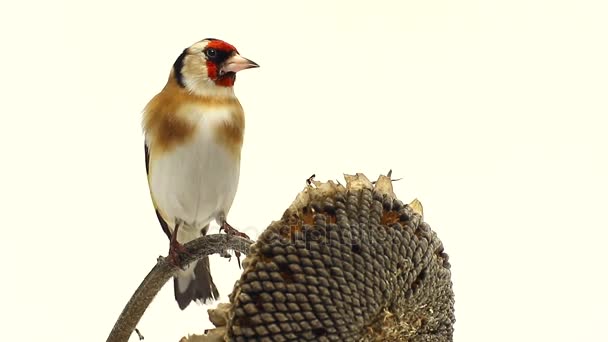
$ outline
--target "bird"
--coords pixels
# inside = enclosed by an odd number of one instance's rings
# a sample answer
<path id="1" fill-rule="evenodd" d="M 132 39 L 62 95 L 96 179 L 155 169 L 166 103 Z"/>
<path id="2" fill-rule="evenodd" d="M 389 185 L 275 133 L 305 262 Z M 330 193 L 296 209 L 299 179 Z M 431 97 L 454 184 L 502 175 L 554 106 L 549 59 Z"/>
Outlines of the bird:
<path id="1" fill-rule="evenodd" d="M 180 265 L 181 257 L 187 252 L 183 244 L 208 233 L 210 222 L 214 221 L 227 233 L 245 236 L 230 225 L 226 219 L 236 194 L 239 181 L 241 154 L 244 136 L 245 122 L 244 111 L 234 92 L 236 73 L 243 70 L 260 67 L 257 63 L 243 57 L 234 46 L 220 39 L 207 38 L 193 44 L 182 51 L 173 64 L 166 85 L 144 106 L 142 122 L 146 170 L 151 199 L 160 225 L 169 239 L 169 261 L 176 266 Z M 208 256 L 183 268 L 179 268 L 174 277 L 174 296 L 180 309 L 184 310 L 191 302 L 208 303 L 220 297 L 211 275 Z"/>

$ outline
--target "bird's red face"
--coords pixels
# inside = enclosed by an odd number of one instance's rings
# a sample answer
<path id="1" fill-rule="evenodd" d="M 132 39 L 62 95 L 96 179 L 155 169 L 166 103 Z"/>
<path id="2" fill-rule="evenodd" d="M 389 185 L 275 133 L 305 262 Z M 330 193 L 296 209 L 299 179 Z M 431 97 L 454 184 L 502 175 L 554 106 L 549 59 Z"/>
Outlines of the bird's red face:
<path id="1" fill-rule="evenodd" d="M 256 63 L 241 56 L 234 46 L 221 40 L 209 38 L 201 41 L 186 49 L 175 62 L 174 67 L 175 76 L 179 84 L 184 87 L 195 88 L 202 88 L 210 86 L 228 87 L 232 87 L 235 82 L 237 72 L 245 69 L 259 67 Z"/>
<path id="2" fill-rule="evenodd" d="M 233 46 L 221 40 L 211 40 L 203 50 L 206 57 L 207 72 L 209 79 L 213 80 L 219 86 L 224 86 L 226 87 L 233 86 L 236 78 L 236 72 L 228 72 L 222 71 L 222 65 L 231 55 L 238 55 L 237 49 Z"/>

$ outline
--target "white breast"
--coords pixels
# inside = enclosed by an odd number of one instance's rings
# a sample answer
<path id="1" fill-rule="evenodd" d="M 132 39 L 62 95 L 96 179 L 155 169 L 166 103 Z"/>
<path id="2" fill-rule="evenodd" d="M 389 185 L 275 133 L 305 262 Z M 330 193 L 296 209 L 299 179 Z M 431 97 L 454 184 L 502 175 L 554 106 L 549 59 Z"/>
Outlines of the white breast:
<path id="1" fill-rule="evenodd" d="M 223 121 L 229 119 L 231 112 L 227 109 L 217 109 L 210 112 L 201 113 L 193 112 L 188 115 L 194 120 L 198 120 L 198 128 L 196 137 L 186 144 L 175 148 L 170 152 L 154 158 L 150 166 L 150 186 L 157 206 L 162 209 L 170 222 L 177 218 L 183 221 L 192 230 L 191 235 L 184 231 L 184 238 L 180 239 L 180 233 L 177 240 L 192 240 L 185 235 L 197 237 L 200 230 L 213 220 L 218 220 L 220 214 L 227 215 L 235 196 L 239 180 L 240 160 L 223 146 L 217 143 L 214 135 L 215 127 Z"/>

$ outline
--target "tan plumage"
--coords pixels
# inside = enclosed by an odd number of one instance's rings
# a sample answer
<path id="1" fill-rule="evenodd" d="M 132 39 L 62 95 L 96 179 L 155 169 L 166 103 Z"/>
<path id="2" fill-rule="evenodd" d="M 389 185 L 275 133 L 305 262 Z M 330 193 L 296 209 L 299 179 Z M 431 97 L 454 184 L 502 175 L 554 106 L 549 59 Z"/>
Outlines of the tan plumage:
<path id="1" fill-rule="evenodd" d="M 155 143 L 156 150 L 164 152 L 191 139 L 194 135 L 196 126 L 184 114 L 184 107 L 191 106 L 198 106 L 210 110 L 221 107 L 230 107 L 233 116 L 222 125 L 216 128 L 218 141 L 225 144 L 236 156 L 242 147 L 245 124 L 244 113 L 237 97 L 197 96 L 178 86 L 173 70 L 163 90 L 152 99 L 145 108 L 143 124 L 144 131 L 156 136 Z"/>
<path id="2" fill-rule="evenodd" d="M 146 166 L 151 197 L 160 223 L 167 236 L 171 238 L 177 227 L 176 241 L 171 242 L 170 257 L 181 244 L 192 240 L 207 232 L 210 222 L 214 220 L 219 224 L 224 224 L 235 195 L 238 183 L 245 122 L 243 110 L 232 89 L 237 71 L 258 65 L 241 57 L 233 46 L 218 40 L 206 39 L 186 49 L 177 59 L 164 88 L 150 100 L 144 110 L 143 125 L 146 141 Z M 219 296 L 211 277 L 208 258 L 204 258 L 178 275 L 174 282 L 176 300 L 182 310 L 193 300 L 205 301 Z"/>

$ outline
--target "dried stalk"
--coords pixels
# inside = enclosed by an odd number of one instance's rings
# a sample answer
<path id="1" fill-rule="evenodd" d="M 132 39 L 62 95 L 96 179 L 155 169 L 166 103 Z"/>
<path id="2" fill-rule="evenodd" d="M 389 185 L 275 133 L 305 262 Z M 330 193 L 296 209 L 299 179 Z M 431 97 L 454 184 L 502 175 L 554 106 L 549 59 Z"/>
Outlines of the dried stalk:
<path id="1" fill-rule="evenodd" d="M 106 342 L 127 342 L 147 308 L 157 294 L 167 281 L 172 278 L 177 269 L 173 266 L 163 257 L 159 257 L 156 264 L 142 282 L 126 305 L 116 322 Z M 248 254 L 249 248 L 253 241 L 236 236 L 221 234 L 214 234 L 201 237 L 184 245 L 188 251 L 189 255 L 184 256 L 181 265 L 183 267 L 205 256 L 230 250 L 238 251 L 244 254 Z"/>

